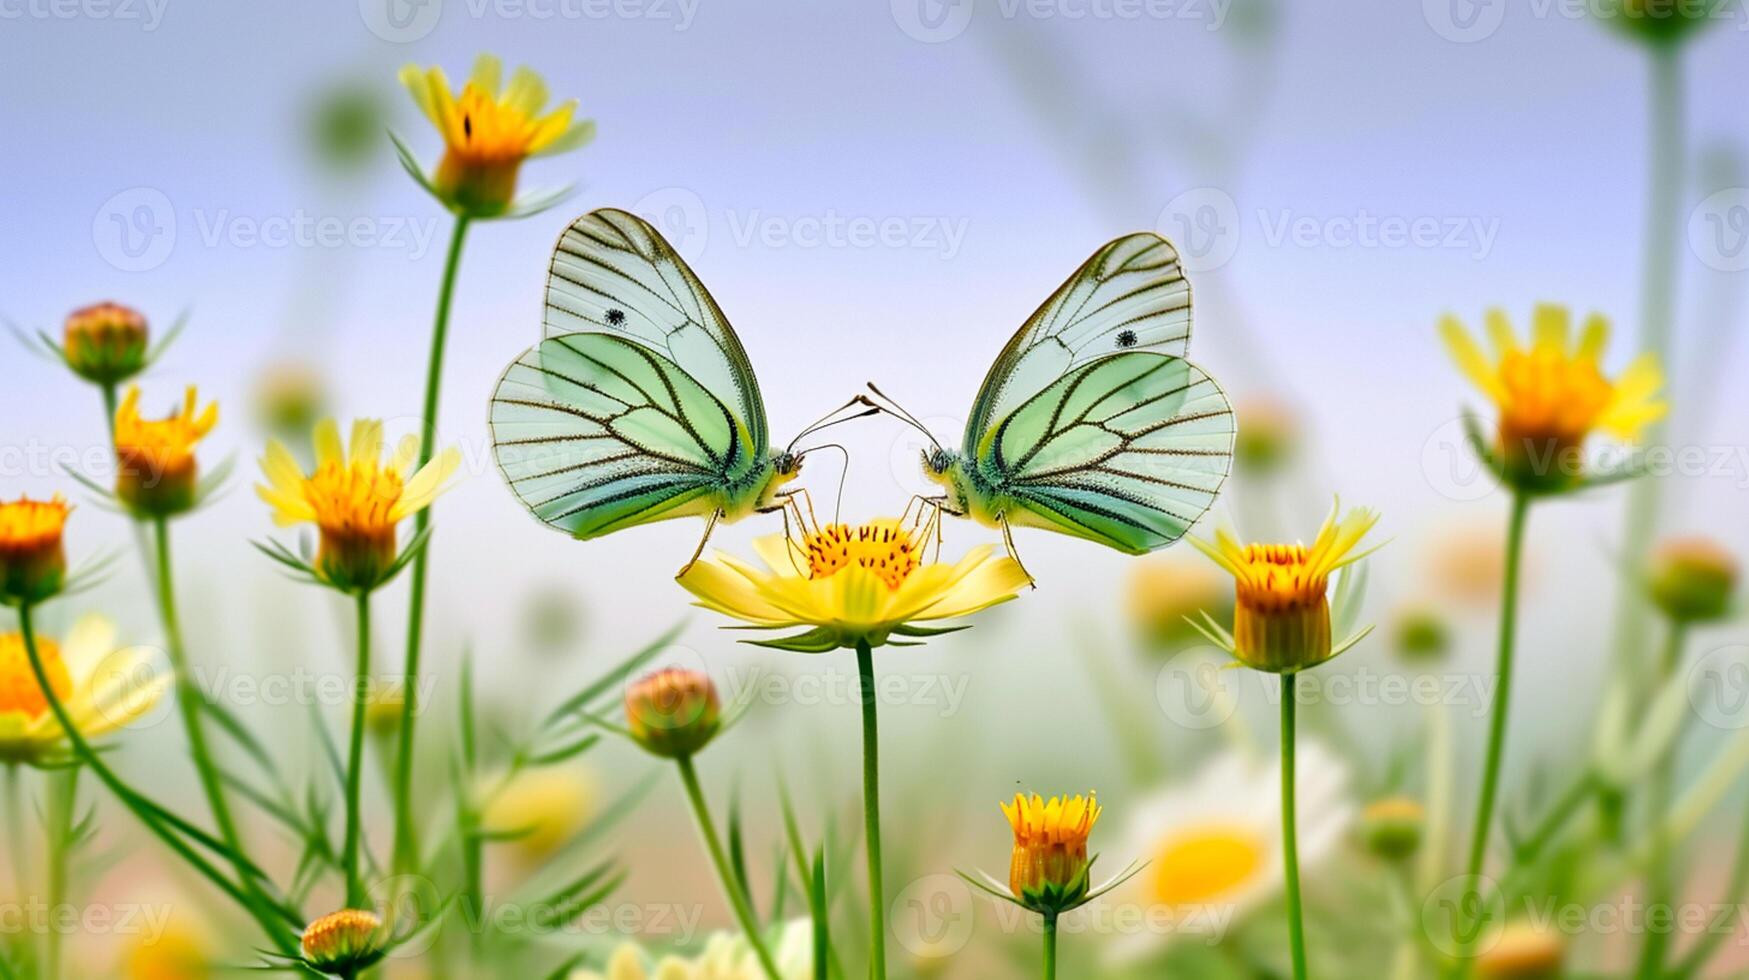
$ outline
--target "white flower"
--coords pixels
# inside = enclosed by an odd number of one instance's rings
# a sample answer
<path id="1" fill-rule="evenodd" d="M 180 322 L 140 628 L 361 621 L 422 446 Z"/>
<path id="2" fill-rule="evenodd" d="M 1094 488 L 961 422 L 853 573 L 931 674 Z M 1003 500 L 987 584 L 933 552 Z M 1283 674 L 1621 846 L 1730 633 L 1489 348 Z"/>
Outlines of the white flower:
<path id="1" fill-rule="evenodd" d="M 1232 751 L 1212 761 L 1187 782 L 1167 788 L 1134 806 L 1128 841 L 1121 852 L 1152 862 L 1114 898 L 1150 910 L 1150 921 L 1170 921 L 1170 930 L 1148 929 L 1113 950 L 1121 958 L 1134 958 L 1158 949 L 1177 934 L 1188 933 L 1217 937 L 1238 918 L 1284 887 L 1279 760 L 1263 765 Z M 1302 870 L 1315 864 L 1340 842 L 1355 813 L 1346 793 L 1348 774 L 1342 762 L 1315 742 L 1301 740 L 1296 760 L 1298 840 Z"/>
<path id="2" fill-rule="evenodd" d="M 766 980 L 756 955 L 740 934 L 717 933 L 709 937 L 702 953 L 690 959 L 669 954 L 648 967 L 649 956 L 635 943 L 623 943 L 609 959 L 605 973 L 589 970 L 573 971 L 569 980 Z M 812 976 L 812 924 L 806 920 L 795 920 L 786 925 L 772 954 L 783 980 L 809 980 Z"/>

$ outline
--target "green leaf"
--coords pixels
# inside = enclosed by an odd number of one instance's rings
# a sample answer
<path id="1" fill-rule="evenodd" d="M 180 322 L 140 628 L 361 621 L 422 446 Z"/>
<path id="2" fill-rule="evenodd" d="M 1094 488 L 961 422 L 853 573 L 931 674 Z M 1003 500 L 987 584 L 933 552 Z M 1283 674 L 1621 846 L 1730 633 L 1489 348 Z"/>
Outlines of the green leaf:
<path id="1" fill-rule="evenodd" d="M 549 728 L 601 698 L 603 694 L 621 686 L 630 675 L 652 660 L 670 645 L 686 625 L 682 622 L 671 627 L 654 641 L 629 657 L 592 684 L 568 698 L 548 715 L 541 727 Z"/>
<path id="2" fill-rule="evenodd" d="M 797 653 L 825 653 L 838 649 L 841 644 L 837 632 L 829 627 L 820 627 L 808 632 L 791 637 L 767 640 L 743 640 L 742 643 Z"/>

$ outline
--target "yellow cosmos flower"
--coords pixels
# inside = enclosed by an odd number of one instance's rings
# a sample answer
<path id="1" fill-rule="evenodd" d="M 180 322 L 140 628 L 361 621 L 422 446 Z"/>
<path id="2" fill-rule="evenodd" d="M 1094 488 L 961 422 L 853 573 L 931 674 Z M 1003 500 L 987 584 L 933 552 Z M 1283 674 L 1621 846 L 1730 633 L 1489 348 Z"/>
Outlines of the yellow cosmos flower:
<path id="1" fill-rule="evenodd" d="M 579 147 L 594 137 L 594 122 L 572 120 L 578 103 L 573 99 L 542 115 L 549 96 L 546 81 L 527 67 L 516 68 L 507 86 L 501 85 L 502 65 L 497 57 L 484 53 L 477 58 L 471 77 L 459 93 L 454 93 L 442 68 L 407 65 L 400 71 L 400 80 L 446 142 L 445 154 L 429 186 L 446 205 L 463 214 L 487 218 L 503 213 L 514 199 L 520 165 L 529 157 L 558 153 Z"/>
<path id="2" fill-rule="evenodd" d="M 532 865 L 552 857 L 595 816 L 601 794 L 596 780 L 587 770 L 546 768 L 519 773 L 486 801 L 481 823 L 490 833 L 513 837 L 511 844 L 517 855 Z"/>
<path id="3" fill-rule="evenodd" d="M 67 567 L 63 538 L 65 524 L 71 508 L 62 496 L 56 495 L 48 501 L 38 501 L 22 497 L 14 502 L 0 502 L 0 603 L 39 602 L 59 592 L 65 583 Z"/>
<path id="4" fill-rule="evenodd" d="M 309 924 L 301 938 L 301 949 L 308 964 L 319 971 L 350 977 L 382 960 L 387 933 L 383 920 L 372 911 L 357 909 L 343 909 L 324 916 Z"/>
<path id="5" fill-rule="evenodd" d="M 623 943 L 609 959 L 604 972 L 589 970 L 572 971 L 569 980 L 766 980 L 766 975 L 750 945 L 741 936 L 718 933 L 708 939 L 702 952 L 692 959 L 669 954 L 648 967 L 651 958 L 634 943 Z M 805 980 L 813 976 L 812 926 L 806 919 L 787 923 L 773 953 L 780 980 Z"/>
<path id="6" fill-rule="evenodd" d="M 1334 644 L 1329 579 L 1334 573 L 1370 555 L 1376 548 L 1356 552 L 1358 545 L 1379 519 L 1378 513 L 1361 507 L 1342 516 L 1339 501 L 1310 547 L 1303 544 L 1242 544 L 1227 530 L 1218 531 L 1213 545 L 1193 537 L 1193 544 L 1235 577 L 1234 627 L 1229 635 L 1210 619 L 1204 624 L 1212 629 L 1211 638 L 1251 668 L 1276 673 L 1289 673 L 1313 667 L 1345 651 L 1366 634 L 1360 633 Z"/>
<path id="7" fill-rule="evenodd" d="M 1453 316 L 1442 319 L 1440 333 L 1459 369 L 1499 408 L 1498 448 L 1508 475 L 1527 487 L 1550 488 L 1569 483 L 1581 473 L 1578 457 L 1588 436 L 1600 429 L 1625 442 L 1636 442 L 1646 428 L 1666 415 L 1667 404 L 1655 397 L 1663 384 L 1663 373 L 1654 354 L 1642 354 L 1614 381 L 1605 376 L 1600 362 L 1610 334 L 1607 318 L 1594 314 L 1587 319 L 1576 343 L 1571 335 L 1571 315 L 1565 307 L 1544 304 L 1534 311 L 1530 346 L 1520 346 L 1503 311 L 1489 311 L 1485 326 L 1494 350 L 1490 357 Z"/>
<path id="8" fill-rule="evenodd" d="M 145 648 L 117 649 L 115 628 L 100 615 L 82 618 L 66 637 L 64 646 L 46 637 L 37 637 L 38 651 L 52 690 L 67 710 L 79 732 L 89 738 L 110 733 L 134 721 L 153 708 L 169 684 L 169 676 L 150 670 L 147 661 L 151 653 Z M 37 763 L 52 759 L 64 750 L 66 735 L 53 713 L 30 664 L 21 633 L 0 634 L 0 760 L 12 763 Z"/>
<path id="9" fill-rule="evenodd" d="M 800 544 L 778 534 L 754 542 L 765 569 L 723 554 L 693 564 L 678 580 L 703 606 L 763 629 L 811 628 L 809 632 L 782 640 L 758 641 L 763 645 L 800 652 L 821 652 L 865 643 L 871 647 L 886 644 L 891 636 L 918 637 L 944 632 L 915 624 L 963 617 L 1014 598 L 1031 580 L 1011 557 L 993 558 L 993 548 L 978 546 L 956 563 L 924 562 L 922 546 L 898 520 L 878 520 L 862 526 L 830 525 L 805 535 Z"/>
<path id="10" fill-rule="evenodd" d="M 198 500 L 198 467 L 194 452 L 196 446 L 218 423 L 218 407 L 215 402 L 199 409 L 197 388 L 187 387 L 183 404 L 162 420 L 143 420 L 139 408 L 141 390 L 137 385 L 130 388 L 115 417 L 115 448 L 118 461 L 117 496 L 138 514 L 153 517 L 171 516 L 191 509 Z"/>
<path id="11" fill-rule="evenodd" d="M 308 522 L 318 525 L 320 544 L 313 570 L 318 579 L 342 591 L 373 590 L 397 573 L 408 555 L 401 552 L 397 533 L 399 522 L 431 504 L 460 465 L 459 450 L 445 450 L 416 472 L 411 472 L 418 455 L 419 439 L 410 435 L 402 440 L 389 462 L 382 461 L 382 422 L 362 419 L 353 425 L 350 452 L 343 446 L 335 420 L 319 422 L 312 435 L 316 454 L 315 472 L 306 475 L 291 452 L 277 441 L 271 441 L 260 465 L 269 483 L 256 485 L 260 498 L 272 506 L 275 522 L 282 527 Z"/>
<path id="12" fill-rule="evenodd" d="M 207 980 L 217 972 L 209 965 L 208 941 L 205 934 L 178 920 L 174 920 L 161 934 L 139 937 L 126 955 L 122 976 L 129 980 Z"/>
<path id="13" fill-rule="evenodd" d="M 1014 833 L 1009 885 L 1012 895 L 1034 911 L 1053 914 L 1081 905 L 1090 890 L 1088 840 L 1102 812 L 1095 795 L 1045 799 L 1035 794 L 1031 798 L 1017 794 L 1013 803 L 1000 805 Z"/>

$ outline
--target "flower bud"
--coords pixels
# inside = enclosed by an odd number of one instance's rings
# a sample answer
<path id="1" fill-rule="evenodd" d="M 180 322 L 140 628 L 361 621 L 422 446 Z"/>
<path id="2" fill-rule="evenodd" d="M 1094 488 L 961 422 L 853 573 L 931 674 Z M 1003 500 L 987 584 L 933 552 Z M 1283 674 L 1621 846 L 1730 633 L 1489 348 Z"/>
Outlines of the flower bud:
<path id="1" fill-rule="evenodd" d="M 1012 805 L 1001 805 L 1013 829 L 1014 838 L 1009 886 L 1014 897 L 1027 907 L 1042 914 L 1055 914 L 1071 910 L 1083 903 L 1089 893 L 1090 865 L 1087 842 L 1102 811 L 1094 794 L 1087 797 L 1054 797 L 1047 801 L 1036 794 L 1031 797 L 1017 795 Z"/>
<path id="2" fill-rule="evenodd" d="M 62 350 L 68 366 L 80 376 L 98 384 L 115 385 L 140 372 L 145 367 L 148 351 L 148 330 L 145 316 L 130 308 L 111 302 L 103 302 L 74 311 L 65 321 Z"/>
<path id="3" fill-rule="evenodd" d="M 13 603 L 40 602 L 58 593 L 65 583 L 67 567 L 63 539 L 65 521 L 72 508 L 58 495 L 48 501 L 36 501 L 21 497 L 18 501 L 0 504 L 0 602 Z"/>
<path id="4" fill-rule="evenodd" d="M 1522 922 L 1509 925 L 1504 929 L 1493 946 L 1477 958 L 1475 973 L 1479 980 L 1551 980 L 1563 976 L 1565 945 L 1559 933 L 1547 928 L 1540 928 Z"/>
<path id="5" fill-rule="evenodd" d="M 1128 606 L 1130 616 L 1144 643 L 1155 652 L 1171 654 L 1197 641 L 1199 635 L 1187 620 L 1204 612 L 1223 620 L 1229 615 L 1233 599 L 1221 576 L 1205 564 L 1173 559 L 1136 562 L 1129 581 Z"/>
<path id="6" fill-rule="evenodd" d="M 676 668 L 669 668 L 649 674 L 631 686 L 626 692 L 626 710 L 629 729 L 636 741 L 649 752 L 665 758 L 682 758 L 692 756 L 705 747 L 717 734 L 721 725 L 721 710 L 718 694 L 709 677 L 703 673 Z"/>
<path id="7" fill-rule="evenodd" d="M 1262 476 L 1274 474 L 1291 461 L 1298 447 L 1300 436 L 1299 421 L 1288 406 L 1266 399 L 1253 399 L 1242 403 L 1236 410 L 1238 421 L 1234 447 L 1235 464 L 1243 471 Z"/>
<path id="8" fill-rule="evenodd" d="M 1369 851 L 1386 860 L 1399 861 L 1409 858 L 1419 848 L 1425 822 L 1425 812 L 1420 802 L 1404 797 L 1391 797 L 1374 802 L 1363 811 L 1361 822 L 1362 838 Z"/>
<path id="9" fill-rule="evenodd" d="M 1736 559 L 1713 541 L 1701 537 L 1667 541 L 1653 556 L 1649 587 L 1654 602 L 1671 619 L 1686 623 L 1708 622 L 1723 618 L 1729 614 L 1739 571 Z"/>
<path id="10" fill-rule="evenodd" d="M 1450 628 L 1444 619 L 1431 608 L 1418 606 L 1403 609 L 1398 616 L 1394 628 L 1394 649 L 1403 660 L 1413 663 L 1424 663 L 1443 659 L 1449 650 L 1451 642 Z"/>
<path id="11" fill-rule="evenodd" d="M 386 935 L 383 921 L 374 912 L 356 909 L 344 909 L 316 919 L 305 929 L 301 945 L 306 962 L 319 971 L 350 976 L 378 962 L 383 957 Z"/>

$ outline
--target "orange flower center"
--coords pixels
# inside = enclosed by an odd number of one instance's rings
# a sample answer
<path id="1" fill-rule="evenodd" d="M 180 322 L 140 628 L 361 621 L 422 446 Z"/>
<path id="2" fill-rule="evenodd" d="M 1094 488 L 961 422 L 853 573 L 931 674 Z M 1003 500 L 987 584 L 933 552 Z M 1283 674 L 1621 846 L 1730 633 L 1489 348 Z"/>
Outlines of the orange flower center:
<path id="1" fill-rule="evenodd" d="M 890 520 L 854 527 L 844 524 L 832 524 L 804 536 L 803 545 L 813 578 L 828 578 L 845 568 L 856 567 L 867 569 L 885 581 L 890 589 L 897 590 L 909 575 L 919 567 L 918 549 L 912 542 L 910 532 Z"/>
<path id="2" fill-rule="evenodd" d="M 0 714 L 21 713 L 34 721 L 49 711 L 49 706 L 30 663 L 21 633 L 0 634 Z M 48 638 L 38 638 L 37 646 L 44 670 L 57 697 L 64 702 L 71 695 L 72 683 L 68 669 L 62 659 L 58 645 Z"/>
<path id="3" fill-rule="evenodd" d="M 1308 548 L 1298 544 L 1249 544 L 1243 552 L 1250 574 L 1237 578 L 1237 597 L 1240 604 L 1261 612 L 1275 612 L 1324 602 L 1328 589 L 1328 575 L 1313 571 L 1309 564 Z"/>
<path id="4" fill-rule="evenodd" d="M 533 142 L 534 128 L 529 117 L 519 109 L 500 102 L 493 95 L 469 81 L 457 101 L 449 149 L 471 163 L 482 164 L 502 164 L 521 160 L 529 154 Z"/>
<path id="5" fill-rule="evenodd" d="M 1154 899 L 1162 905 L 1173 906 L 1199 905 L 1219 900 L 1255 879 L 1264 864 L 1266 843 L 1252 834 L 1233 828 L 1210 826 L 1177 834 L 1162 842 L 1152 866 L 1152 890 Z"/>

